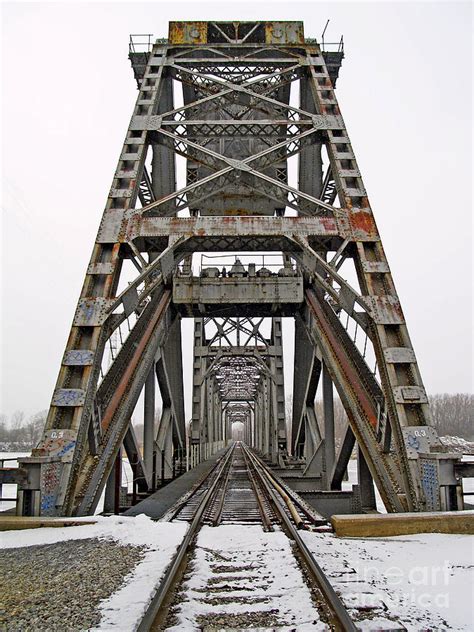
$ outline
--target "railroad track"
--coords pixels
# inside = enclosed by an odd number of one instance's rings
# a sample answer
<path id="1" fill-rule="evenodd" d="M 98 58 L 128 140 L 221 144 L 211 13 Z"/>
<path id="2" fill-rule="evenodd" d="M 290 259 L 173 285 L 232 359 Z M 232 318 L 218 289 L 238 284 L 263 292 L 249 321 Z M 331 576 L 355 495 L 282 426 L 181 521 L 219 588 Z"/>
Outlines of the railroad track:
<path id="1" fill-rule="evenodd" d="M 283 569 L 275 571 L 282 574 L 291 566 L 291 576 L 298 577 L 302 590 L 312 593 L 306 607 L 315 628 L 353 631 L 357 630 L 344 605 L 300 535 L 300 530 L 321 527 L 321 518 L 275 479 L 266 465 L 243 444 L 237 443 L 232 446 L 219 461 L 206 479 L 179 505 L 168 516 L 168 520 L 189 521 L 190 526 L 163 578 L 137 629 L 141 632 L 150 630 L 181 629 L 181 625 L 173 628 L 173 604 L 179 591 L 179 584 L 185 574 L 192 577 L 193 572 L 192 553 L 198 533 L 205 528 L 228 525 L 231 530 L 237 525 L 260 527 L 266 532 L 278 531 L 277 537 L 286 540 L 284 533 L 292 543 L 281 552 Z M 253 572 L 261 562 L 245 559 L 231 559 L 220 554 L 216 560 L 213 556 L 209 564 L 222 574 L 212 578 L 211 592 L 199 600 L 215 605 L 220 599 L 214 591 L 218 591 L 222 576 L 226 587 L 239 580 L 234 589 L 235 598 L 223 598 L 223 611 L 230 601 L 249 604 L 251 620 L 257 622 L 262 614 L 259 604 L 263 599 L 247 594 L 250 587 L 242 570 Z M 210 617 L 200 614 L 194 629 L 243 628 L 246 619 L 233 614 L 228 614 L 224 626 L 222 618 Z M 270 618 L 264 619 L 257 627 L 276 628 L 275 610 L 268 610 Z M 266 577 L 275 570 L 265 568 L 262 577 Z M 291 608 L 298 611 L 302 604 L 295 603 Z M 272 594 L 263 598 L 271 604 Z M 229 621 L 234 621 L 240 625 L 229 625 Z M 219 531 L 211 529 L 211 536 Z M 273 586 L 269 583 L 269 593 Z"/>

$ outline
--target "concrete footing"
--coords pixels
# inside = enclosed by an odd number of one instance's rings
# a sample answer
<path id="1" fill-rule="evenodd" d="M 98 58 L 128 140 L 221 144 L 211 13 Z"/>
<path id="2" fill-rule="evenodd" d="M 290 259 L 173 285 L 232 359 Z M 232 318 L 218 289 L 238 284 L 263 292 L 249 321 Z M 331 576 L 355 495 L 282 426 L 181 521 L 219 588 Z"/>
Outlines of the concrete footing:
<path id="1" fill-rule="evenodd" d="M 334 515 L 330 518 L 336 535 L 343 537 L 373 537 L 390 536 L 425 533 L 470 534 L 474 534 L 474 511 L 454 511 L 452 512 L 415 513 L 381 514 L 364 514 Z"/>

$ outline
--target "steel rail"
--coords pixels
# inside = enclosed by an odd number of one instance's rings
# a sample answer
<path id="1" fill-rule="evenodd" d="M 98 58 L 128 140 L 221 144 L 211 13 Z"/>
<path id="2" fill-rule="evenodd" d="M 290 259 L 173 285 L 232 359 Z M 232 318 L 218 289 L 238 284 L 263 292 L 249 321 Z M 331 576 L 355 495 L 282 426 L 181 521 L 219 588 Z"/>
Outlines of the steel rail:
<path id="1" fill-rule="evenodd" d="M 272 522 L 265 508 L 261 491 L 258 489 L 258 485 L 255 476 L 255 466 L 253 462 L 251 462 L 245 450 L 243 450 L 243 453 L 250 481 L 254 491 L 264 527 L 265 531 L 273 531 L 273 527 Z"/>
<path id="2" fill-rule="evenodd" d="M 183 562 L 188 551 L 200 527 L 204 513 L 210 502 L 219 483 L 228 463 L 232 456 L 235 447 L 235 443 L 227 453 L 213 482 L 203 497 L 199 504 L 190 526 L 173 559 L 166 572 L 137 628 L 137 632 L 148 632 L 151 628 L 177 578 Z"/>
<path id="3" fill-rule="evenodd" d="M 203 474 L 202 476 L 192 488 L 192 489 L 181 497 L 176 504 L 171 507 L 164 515 L 164 520 L 170 522 L 177 518 L 183 509 L 190 501 L 193 496 L 195 496 L 202 487 L 213 475 L 220 467 L 221 465 L 220 461 L 217 461 L 208 473 Z"/>
<path id="4" fill-rule="evenodd" d="M 221 522 L 225 501 L 225 496 L 227 491 L 230 475 L 231 469 L 231 465 L 227 468 L 226 473 L 222 487 L 222 491 L 221 496 L 218 503 L 217 509 L 212 519 L 213 526 L 219 526 Z"/>
<path id="5" fill-rule="evenodd" d="M 347 632 L 357 632 L 357 627 L 350 617 L 344 605 L 327 578 L 324 572 L 317 562 L 300 535 L 297 529 L 288 516 L 280 500 L 276 491 L 275 483 L 269 475 L 266 466 L 250 452 L 247 447 L 242 445 L 243 450 L 247 453 L 249 457 L 257 466 L 255 470 L 273 501 L 274 506 L 280 517 L 285 530 L 291 539 L 293 539 L 297 546 L 305 564 L 313 576 L 319 589 L 323 596 L 328 607 L 343 631 Z"/>

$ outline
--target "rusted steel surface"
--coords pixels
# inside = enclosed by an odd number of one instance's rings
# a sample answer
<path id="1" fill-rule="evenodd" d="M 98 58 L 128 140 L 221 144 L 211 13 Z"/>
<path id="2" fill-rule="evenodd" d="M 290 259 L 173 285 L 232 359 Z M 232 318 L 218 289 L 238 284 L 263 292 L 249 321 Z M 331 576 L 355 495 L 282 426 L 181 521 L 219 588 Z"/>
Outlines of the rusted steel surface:
<path id="1" fill-rule="evenodd" d="M 244 279 L 222 278 L 213 279 L 197 278 L 185 278 L 175 277 L 173 292 L 173 303 L 196 304 L 250 304 L 269 303 L 277 305 L 288 303 L 301 303 L 303 299 L 303 279 L 273 277 L 261 279 Z"/>
<path id="2" fill-rule="evenodd" d="M 180 44 L 205 44 L 207 41 L 207 34 L 208 22 L 169 22 L 169 43 L 177 45 Z"/>
<path id="3" fill-rule="evenodd" d="M 169 23 L 169 43 L 173 45 L 196 45 L 205 44 L 212 41 L 213 43 L 240 42 L 247 41 L 251 43 L 259 42 L 269 44 L 304 44 L 304 33 L 303 22 L 297 21 L 245 22 L 227 22 L 175 21 Z M 262 28 L 257 30 L 258 25 Z"/>
<path id="4" fill-rule="evenodd" d="M 158 305 L 155 313 L 147 327 L 126 369 L 104 414 L 101 423 L 102 429 L 106 431 L 118 407 L 136 368 L 141 358 L 145 348 L 156 326 L 160 320 L 169 304 L 171 299 L 171 292 L 166 289 Z"/>
<path id="5" fill-rule="evenodd" d="M 28 477 L 28 472 L 26 468 L 6 468 L 0 467 L 0 485 L 5 484 L 18 484 L 26 482 Z"/>
<path id="6" fill-rule="evenodd" d="M 306 296 L 309 304 L 318 322 L 320 328 L 326 337 L 338 361 L 341 368 L 348 380 L 348 384 L 353 390 L 354 394 L 359 402 L 362 411 L 371 426 L 375 429 L 377 425 L 377 414 L 374 401 L 368 397 L 367 392 L 353 364 L 341 345 L 341 343 L 336 336 L 334 331 L 328 323 L 321 306 L 316 296 L 311 290 L 306 290 Z"/>
<path id="7" fill-rule="evenodd" d="M 290 21 L 286 22 L 265 22 L 265 41 L 269 44 L 304 44 L 304 35 L 303 22 L 293 22 Z"/>
<path id="8" fill-rule="evenodd" d="M 364 210 L 357 209 L 349 213 L 349 220 L 353 235 L 356 240 L 364 240 L 368 239 L 371 240 L 378 239 L 378 233 L 374 218 L 372 213 Z"/>
<path id="9" fill-rule="evenodd" d="M 282 217 L 228 216 L 207 218 L 163 218 L 143 217 L 142 213 L 137 212 L 128 219 L 124 236 L 129 242 L 139 237 L 166 236 L 171 234 L 184 235 L 189 237 L 224 236 L 291 236 L 295 235 L 307 237 L 313 236 L 339 236 L 341 232 L 338 226 L 338 219 L 330 217 Z"/>

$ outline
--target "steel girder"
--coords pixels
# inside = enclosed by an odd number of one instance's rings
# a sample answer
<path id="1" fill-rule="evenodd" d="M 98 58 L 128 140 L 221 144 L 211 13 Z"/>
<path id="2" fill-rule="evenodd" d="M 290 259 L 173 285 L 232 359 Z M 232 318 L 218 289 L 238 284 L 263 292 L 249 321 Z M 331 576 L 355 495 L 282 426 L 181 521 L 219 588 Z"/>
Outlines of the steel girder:
<path id="1" fill-rule="evenodd" d="M 355 440 L 359 446 L 361 475 L 367 488 L 373 477 L 389 510 L 440 508 L 440 479 L 432 474 L 437 468 L 436 438 L 422 429 L 431 423 L 428 403 L 392 276 L 334 90 L 342 53 L 327 54 L 313 41 L 304 41 L 302 23 L 171 23 L 169 42 L 158 41 L 147 54 L 130 54 L 139 92 L 88 267 L 47 420 L 44 437 L 30 459 L 23 460 L 31 475 L 20 493 L 20 513 L 66 514 L 92 512 L 122 444 L 138 453 L 129 419 L 140 392 L 145 387 L 145 460 L 136 464 L 148 488 L 152 487 L 150 459 L 156 446 L 163 452 L 184 442 L 183 386 L 178 315 L 170 293 L 180 261 L 191 271 L 192 253 L 208 251 L 280 252 L 298 268 L 297 283 L 304 279 L 305 299 L 293 308 L 296 319 L 296 351 L 292 435 L 293 448 L 304 442 L 308 471 L 321 471 L 327 488 L 338 488 Z M 272 335 L 248 353 L 249 344 L 220 344 L 218 353 L 205 333 L 207 314 L 195 320 L 191 441 L 208 454 L 228 436 L 223 413 L 238 404 L 246 407 L 253 443 L 276 460 L 286 444 L 281 323 L 278 302 L 274 304 Z M 332 382 L 335 386 L 348 415 L 348 426 L 336 458 L 333 438 Z M 120 346 L 104 376 L 104 353 L 115 331 L 120 333 Z M 156 428 L 153 416 L 155 374 L 163 401 L 163 412 Z M 138 270 L 137 276 L 122 290 L 122 267 L 128 258 Z M 318 421 L 313 404 L 323 374 L 324 419 Z M 344 262 L 353 264 L 359 287 L 352 287 L 339 272 Z M 252 305 L 258 305 L 265 290 L 262 285 L 245 308 L 253 332 Z M 289 180 L 288 161 L 298 155 L 298 182 Z M 224 321 L 231 324 L 243 315 L 235 303 Z M 186 182 L 181 181 L 176 157 L 186 160 Z M 182 104 L 174 102 L 175 84 L 182 86 Z M 431 438 L 414 450 L 414 435 Z M 297 82 L 300 88 L 298 106 L 290 96 Z M 130 333 L 122 337 L 124 323 L 130 323 Z M 366 351 L 372 353 L 376 366 L 371 366 Z M 220 343 L 228 335 L 221 326 Z M 329 162 L 323 166 L 322 147 Z M 149 146 L 154 154 L 147 164 Z"/>

